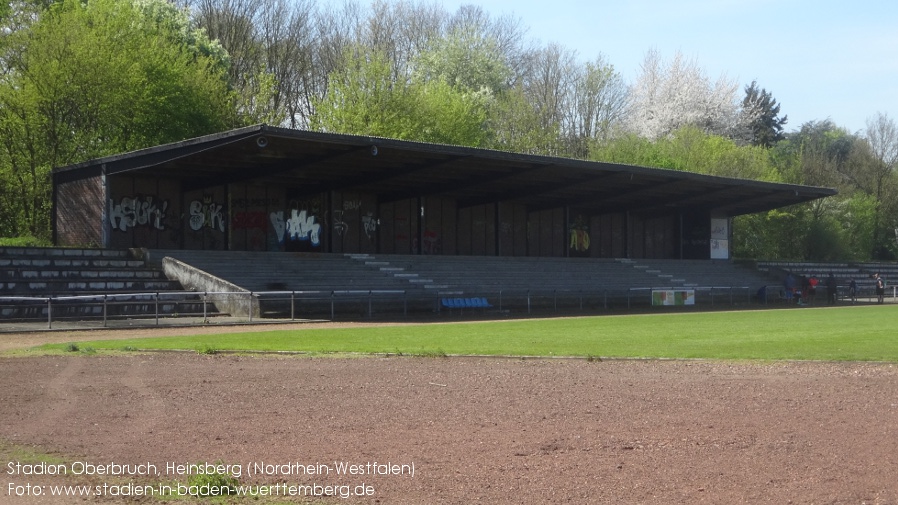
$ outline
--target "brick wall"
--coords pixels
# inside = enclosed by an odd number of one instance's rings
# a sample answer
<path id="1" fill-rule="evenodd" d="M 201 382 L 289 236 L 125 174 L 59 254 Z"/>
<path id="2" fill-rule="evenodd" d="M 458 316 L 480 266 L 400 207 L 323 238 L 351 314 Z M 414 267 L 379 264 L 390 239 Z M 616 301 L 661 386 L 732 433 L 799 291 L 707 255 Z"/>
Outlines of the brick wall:
<path id="1" fill-rule="evenodd" d="M 105 246 L 102 233 L 103 219 L 103 213 L 106 203 L 101 176 L 97 175 L 86 179 L 63 183 L 57 186 L 57 202 L 55 214 L 56 226 L 56 245 L 62 246 L 97 247 Z"/>

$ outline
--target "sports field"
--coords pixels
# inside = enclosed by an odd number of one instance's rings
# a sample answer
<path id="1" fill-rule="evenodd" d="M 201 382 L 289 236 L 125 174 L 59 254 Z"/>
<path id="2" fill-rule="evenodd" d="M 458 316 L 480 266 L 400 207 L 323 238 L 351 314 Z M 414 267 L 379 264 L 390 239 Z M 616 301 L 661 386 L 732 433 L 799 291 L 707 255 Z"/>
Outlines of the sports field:
<path id="1" fill-rule="evenodd" d="M 224 482 L 182 472 L 224 464 L 233 479 L 220 486 L 257 497 L 223 499 L 224 503 L 507 504 L 586 503 L 898 503 L 898 377 L 895 305 L 833 308 L 594 317 L 443 324 L 339 324 L 144 330 L 4 335 L 8 350 L 0 361 L 0 455 L 5 481 L 0 481 L 0 503 L 222 503 L 189 496 L 192 491 Z M 299 355 L 263 354 L 275 350 L 300 351 Z M 179 349 L 191 352 L 146 352 L 139 349 Z M 78 498 L 56 494 L 65 491 L 87 493 Z M 50 465 L 69 474 L 47 474 Z M 137 488 L 155 497 L 134 497 Z"/>
<path id="2" fill-rule="evenodd" d="M 297 330 L 270 330 L 259 332 L 242 332 L 238 329 L 223 333 L 192 335 L 189 329 L 181 330 L 186 334 L 172 337 L 100 340 L 85 342 L 80 346 L 99 350 L 146 349 L 217 351 L 286 351 L 316 353 L 362 353 L 420 355 L 455 355 L 568 356 L 622 358 L 676 358 L 788 360 L 898 361 L 898 339 L 894 338 L 898 306 L 853 306 L 835 308 L 716 312 L 702 312 L 459 323 L 455 324 L 425 324 Z M 64 350 L 67 344 L 54 344 L 43 349 Z"/>

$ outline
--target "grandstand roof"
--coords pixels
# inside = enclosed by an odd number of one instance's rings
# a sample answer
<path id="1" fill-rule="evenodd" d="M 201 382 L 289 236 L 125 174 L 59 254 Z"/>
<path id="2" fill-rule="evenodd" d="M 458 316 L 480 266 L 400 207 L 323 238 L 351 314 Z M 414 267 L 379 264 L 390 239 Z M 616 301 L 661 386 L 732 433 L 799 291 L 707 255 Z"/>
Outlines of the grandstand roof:
<path id="1" fill-rule="evenodd" d="M 732 216 L 769 210 L 836 194 L 835 189 L 711 176 L 680 171 L 534 155 L 361 136 L 329 134 L 257 125 L 54 169 L 53 177 L 56 184 L 102 173 L 109 175 L 129 172 L 152 177 L 179 177 L 184 191 L 203 189 L 230 183 L 258 183 L 302 188 L 311 194 L 335 190 L 376 194 L 381 203 L 422 196 L 437 196 L 455 199 L 461 208 L 500 201 L 524 204 L 532 211 L 568 206 L 596 214 L 621 211 L 655 213 L 688 209 L 713 211 Z"/>

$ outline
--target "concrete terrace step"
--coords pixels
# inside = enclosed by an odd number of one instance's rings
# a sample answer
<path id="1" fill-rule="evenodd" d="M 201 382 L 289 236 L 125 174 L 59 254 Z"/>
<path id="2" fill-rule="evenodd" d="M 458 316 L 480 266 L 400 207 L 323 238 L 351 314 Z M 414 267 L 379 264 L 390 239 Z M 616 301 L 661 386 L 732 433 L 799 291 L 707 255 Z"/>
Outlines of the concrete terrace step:
<path id="1" fill-rule="evenodd" d="M 119 270 L 104 270 L 100 269 L 86 270 L 42 269 L 38 270 L 30 269 L 0 269 L 0 280 L 65 279 L 96 279 L 100 278 L 109 279 L 155 279 L 164 278 L 164 274 L 157 270 L 141 268 L 143 269 Z"/>
<path id="2" fill-rule="evenodd" d="M 0 257 L 80 257 L 95 258 L 99 257 L 108 258 L 130 258 L 130 252 L 126 250 L 108 249 L 88 249 L 66 248 L 44 248 L 22 247 L 0 247 Z"/>
<path id="3" fill-rule="evenodd" d="M 176 282 L 167 280 L 159 281 L 109 281 L 99 280 L 97 281 L 45 281 L 23 282 L 0 282 L 0 294 L 37 294 L 44 296 L 64 293 L 68 294 L 81 292 L 139 291 L 143 292 L 170 291 L 180 290 L 180 285 Z"/>
<path id="4" fill-rule="evenodd" d="M 112 259 L 91 258 L 85 259 L 66 259 L 44 258 L 0 256 L 0 267 L 36 268 L 142 268 L 146 266 L 144 261 L 140 260 Z"/>

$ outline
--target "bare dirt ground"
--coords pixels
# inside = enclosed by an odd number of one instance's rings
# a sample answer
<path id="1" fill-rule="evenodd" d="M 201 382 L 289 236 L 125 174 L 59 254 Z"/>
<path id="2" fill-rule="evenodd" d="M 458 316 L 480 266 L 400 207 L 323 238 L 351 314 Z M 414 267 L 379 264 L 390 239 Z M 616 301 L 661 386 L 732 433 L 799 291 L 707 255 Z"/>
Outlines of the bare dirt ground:
<path id="1" fill-rule="evenodd" d="M 97 465 L 154 463 L 160 475 L 134 478 L 117 476 L 63 477 L 14 474 L 1 457 L 0 503 L 132 503 L 124 498 L 11 497 L 9 485 L 80 483 L 168 482 L 179 476 L 166 475 L 166 463 L 222 462 L 242 465 L 241 483 L 366 487 L 374 496 L 327 499 L 328 503 L 434 504 L 661 503 L 898 503 L 898 365 L 846 363 L 740 363 L 677 361 L 614 361 L 391 357 L 349 359 L 160 353 L 107 356 L 0 357 L 0 449 L 6 443 L 6 460 L 20 458 L 10 447 L 28 447 L 63 458 L 70 469 L 78 460 Z M 336 476 L 336 462 L 414 465 L 414 475 L 363 475 Z M 78 334 L 3 335 L 7 348 L 50 340 L 75 341 Z M 246 467 L 261 462 L 288 475 L 247 476 Z M 312 465 L 321 475 L 304 475 L 295 464 Z"/>

